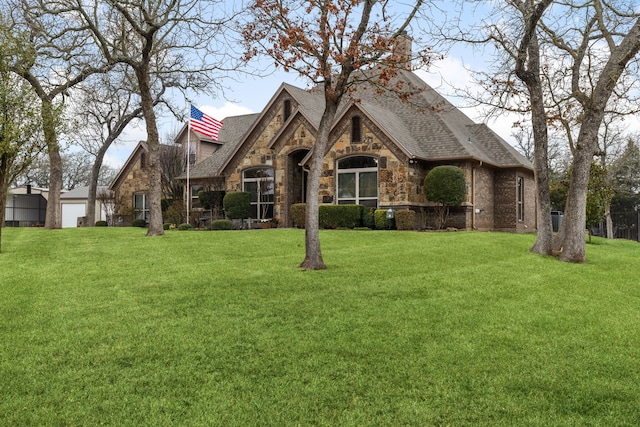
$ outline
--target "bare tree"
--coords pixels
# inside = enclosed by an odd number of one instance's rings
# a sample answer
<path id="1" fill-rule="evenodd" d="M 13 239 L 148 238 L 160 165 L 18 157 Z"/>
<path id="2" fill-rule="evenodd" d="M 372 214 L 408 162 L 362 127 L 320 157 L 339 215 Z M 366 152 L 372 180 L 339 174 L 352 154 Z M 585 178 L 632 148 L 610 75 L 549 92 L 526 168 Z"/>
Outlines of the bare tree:
<path id="1" fill-rule="evenodd" d="M 499 71 L 485 74 L 485 86 L 489 88 L 495 106 L 509 110 L 530 111 L 535 141 L 534 165 L 538 190 L 538 236 L 532 252 L 559 254 L 560 261 L 585 262 L 585 235 L 586 203 L 589 174 L 593 158 L 598 153 L 598 134 L 607 113 L 627 114 L 637 110 L 637 100 L 632 100 L 638 80 L 630 74 L 635 68 L 628 65 L 636 59 L 640 46 L 640 15 L 633 6 L 596 0 L 559 2 L 551 0 L 508 0 L 501 9 L 493 2 L 473 1 L 473 5 L 488 4 L 490 8 L 487 20 L 479 19 L 481 26 L 463 31 L 456 27 L 455 39 L 495 46 L 501 58 L 496 67 Z M 563 129 L 573 155 L 570 186 L 563 224 L 559 233 L 553 237 L 548 199 L 548 124 Z"/>
<path id="2" fill-rule="evenodd" d="M 59 119 L 67 91 L 93 74 L 107 71 L 111 66 L 96 49 L 90 34 L 71 12 L 70 8 L 62 2 L 53 2 L 42 0 L 12 0 L 6 4 L 10 9 L 13 31 L 23 31 L 30 34 L 30 39 L 25 42 L 31 51 L 30 55 L 12 65 L 12 70 L 26 80 L 33 88 L 41 102 L 41 120 L 50 163 L 49 196 L 46 215 L 45 228 L 50 229 L 62 228 L 60 197 L 63 171 L 59 134 L 62 124 Z"/>
<path id="3" fill-rule="evenodd" d="M 94 158 L 88 181 L 88 196 L 86 218 L 86 225 L 93 225 L 95 221 L 95 203 L 97 195 L 97 187 L 106 152 L 122 133 L 132 120 L 142 117 L 142 111 L 137 94 L 135 83 L 127 72 L 126 65 L 118 64 L 110 73 L 96 75 L 78 87 L 74 92 L 76 98 L 71 108 L 74 125 L 71 130 L 69 137 L 72 142 L 81 147 Z M 165 91 L 161 90 L 155 97 L 154 104 L 158 102 Z"/>
<path id="4" fill-rule="evenodd" d="M 249 58 L 265 52 L 278 65 L 287 70 L 292 70 L 307 78 L 324 94 L 325 106 L 317 131 L 315 143 L 312 151 L 308 181 L 305 235 L 305 258 L 299 267 L 310 270 L 325 269 L 320 246 L 318 217 L 319 207 L 318 193 L 324 155 L 328 146 L 330 131 L 342 98 L 361 82 L 356 76 L 358 71 L 371 70 L 378 66 L 382 67 L 378 77 L 383 87 L 397 68 L 407 68 L 406 58 L 389 54 L 397 40 L 406 30 L 423 3 L 418 0 L 408 6 L 395 3 L 393 8 L 387 1 L 365 0 L 306 1 L 302 0 L 255 0 L 250 4 L 251 17 L 245 28 L 244 37 Z"/>
<path id="5" fill-rule="evenodd" d="M 91 171 L 93 162 L 88 153 L 81 151 L 61 153 L 62 173 L 62 188 L 66 190 L 72 190 L 77 187 L 82 186 L 87 186 L 90 180 Z M 49 174 L 50 168 L 50 162 L 47 156 L 39 155 L 21 175 L 17 177 L 15 183 L 21 185 L 30 184 L 46 188 L 50 186 L 50 178 Z"/>
<path id="6" fill-rule="evenodd" d="M 101 208 L 105 213 L 109 227 L 114 225 L 113 219 L 115 207 L 115 193 L 109 189 L 103 188 L 97 191 L 95 201 L 99 201 Z M 95 214 L 94 219 L 95 221 Z"/>
<path id="7" fill-rule="evenodd" d="M 183 174 L 185 166 L 186 160 L 182 146 L 178 144 L 164 145 L 161 147 L 160 154 L 162 193 L 168 198 L 174 200 L 182 200 L 184 187 L 181 181 L 177 181 L 177 177 Z"/>
<path id="8" fill-rule="evenodd" d="M 149 223 L 147 236 L 164 235 L 161 208 L 162 190 L 160 160 L 160 142 L 154 105 L 154 94 L 162 88 L 175 88 L 179 90 L 196 92 L 220 87 L 220 70 L 235 69 L 236 61 L 224 56 L 226 49 L 220 44 L 222 40 L 220 31 L 226 22 L 219 17 L 224 3 L 220 1 L 203 2 L 198 0 L 163 0 L 152 2 L 141 0 L 119 0 L 78 2 L 63 0 L 75 4 L 75 8 L 82 18 L 82 22 L 90 28 L 93 36 L 100 46 L 104 56 L 110 62 L 126 64 L 134 73 L 147 132 L 149 180 Z"/>

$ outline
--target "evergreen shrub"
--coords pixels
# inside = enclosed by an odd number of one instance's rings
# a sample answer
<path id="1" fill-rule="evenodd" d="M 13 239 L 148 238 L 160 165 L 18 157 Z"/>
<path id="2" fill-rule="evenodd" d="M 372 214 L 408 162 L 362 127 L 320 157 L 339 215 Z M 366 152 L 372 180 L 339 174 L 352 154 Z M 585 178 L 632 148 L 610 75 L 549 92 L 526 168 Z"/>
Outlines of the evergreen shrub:
<path id="1" fill-rule="evenodd" d="M 387 209 L 376 209 L 374 213 L 374 218 L 375 228 L 380 230 L 385 229 L 391 229 L 395 228 L 395 223 L 394 219 L 387 219 Z"/>
<path id="2" fill-rule="evenodd" d="M 305 228 L 306 208 L 306 203 L 299 203 L 297 204 L 293 204 L 290 209 L 290 212 L 294 225 L 300 228 Z"/>
<path id="3" fill-rule="evenodd" d="M 99 220 L 100 221 L 96 221 L 95 224 L 96 227 L 107 227 L 108 225 L 107 221 Z"/>
<path id="4" fill-rule="evenodd" d="M 143 219 L 136 219 L 132 221 L 132 226 L 134 227 L 138 227 L 142 228 L 146 227 L 146 221 Z"/>
<path id="5" fill-rule="evenodd" d="M 344 205 L 321 205 L 319 208 L 319 227 L 325 229 L 348 228 L 351 229 L 360 225 L 361 219 L 361 206 L 353 204 L 346 204 Z"/>
<path id="6" fill-rule="evenodd" d="M 397 230 L 415 230 L 416 220 L 416 212 L 412 210 L 407 209 L 405 210 L 401 210 L 395 211 L 395 222 Z"/>
<path id="7" fill-rule="evenodd" d="M 231 219 L 243 219 L 249 217 L 251 208 L 250 201 L 250 193 L 246 192 L 228 192 L 223 199 L 223 205 L 227 217 Z"/>
<path id="8" fill-rule="evenodd" d="M 366 228 L 375 229 L 375 221 L 374 216 L 375 208 L 359 205 L 361 208 L 361 226 Z"/>
<path id="9" fill-rule="evenodd" d="M 230 220 L 226 220 L 220 219 L 218 220 L 212 220 L 211 223 L 211 230 L 232 230 L 233 228 L 233 224 Z"/>

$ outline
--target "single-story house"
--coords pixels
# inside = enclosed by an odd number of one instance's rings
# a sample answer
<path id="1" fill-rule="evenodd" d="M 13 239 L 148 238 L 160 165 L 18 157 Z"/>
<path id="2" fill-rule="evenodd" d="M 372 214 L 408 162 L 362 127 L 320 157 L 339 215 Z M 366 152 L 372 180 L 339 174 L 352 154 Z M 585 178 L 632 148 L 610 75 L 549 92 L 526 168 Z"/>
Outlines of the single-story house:
<path id="1" fill-rule="evenodd" d="M 88 187 L 84 186 L 73 189 L 62 193 L 60 197 L 62 220 L 62 228 L 70 228 L 94 224 L 84 224 L 88 200 Z M 101 220 L 107 220 L 107 212 L 101 201 L 96 200 L 95 207 L 96 221 Z M 107 187 L 98 187 L 98 193 L 107 189 Z"/>
<path id="2" fill-rule="evenodd" d="M 486 125 L 474 122 L 407 68 L 399 71 L 390 84 L 411 92 L 411 96 L 405 97 L 391 91 L 380 91 L 368 83 L 361 84 L 344 99 L 332 126 L 328 150 L 324 155 L 323 171 L 318 197 L 322 204 L 358 204 L 383 209 L 410 209 L 417 212 L 422 225 L 428 226 L 434 205 L 423 195 L 423 183 L 428 171 L 439 165 L 454 165 L 463 169 L 467 184 L 466 198 L 461 207 L 453 210 L 449 225 L 461 229 L 498 230 L 524 232 L 536 230 L 535 184 L 532 164 Z M 191 187 L 189 192 L 196 206 L 197 190 L 245 191 L 252 194 L 252 218 L 259 220 L 277 217 L 284 226 L 293 226 L 290 209 L 293 204 L 305 202 L 309 157 L 314 144 L 324 106 L 323 92 L 316 88 L 307 90 L 282 83 L 261 113 L 225 118 L 217 141 L 203 141 L 185 125 L 175 142 L 185 145 L 187 137 L 196 148 L 194 164 L 180 178 Z M 138 191 L 143 191 L 148 184 L 139 183 Z M 135 150 L 132 156 L 141 156 Z M 120 186 L 131 185 L 121 181 Z"/>
<path id="3" fill-rule="evenodd" d="M 148 157 L 148 147 L 146 141 L 140 141 L 136 146 L 132 153 L 122 167 L 117 175 L 108 188 L 113 192 L 114 209 L 113 210 L 114 216 L 113 220 L 115 225 L 131 225 L 132 221 L 140 218 L 148 222 L 149 214 L 149 180 Z M 165 150 L 173 149 L 174 147 L 166 145 L 161 145 L 161 156 L 164 149 Z M 167 194 L 163 194 L 163 199 L 170 196 Z M 202 156 L 211 154 L 209 152 L 205 152 Z M 173 156 L 173 152 L 168 153 Z"/>

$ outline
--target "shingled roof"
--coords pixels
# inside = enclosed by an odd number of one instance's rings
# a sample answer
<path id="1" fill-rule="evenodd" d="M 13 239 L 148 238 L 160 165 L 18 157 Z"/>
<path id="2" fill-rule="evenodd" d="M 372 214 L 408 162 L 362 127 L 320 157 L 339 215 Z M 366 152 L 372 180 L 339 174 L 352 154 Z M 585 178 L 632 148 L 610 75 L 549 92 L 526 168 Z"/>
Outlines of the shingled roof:
<path id="1" fill-rule="evenodd" d="M 475 160 L 498 167 L 507 168 L 517 167 L 532 169 L 532 164 L 486 125 L 476 123 L 468 117 L 415 74 L 405 70 L 399 70 L 391 85 L 402 79 L 404 89 L 415 93 L 405 101 L 391 91 L 381 92 L 366 83 L 361 84 L 356 91 L 345 97 L 336 117 L 336 125 L 347 110 L 355 106 L 365 115 L 410 158 L 428 161 Z M 225 118 L 219 137 L 222 147 L 211 156 L 192 168 L 190 173 L 192 178 L 203 178 L 222 174 L 224 168 L 243 143 L 245 138 L 284 90 L 297 102 L 297 108 L 292 115 L 301 114 L 317 130 L 324 108 L 324 96 L 319 88 L 307 90 L 288 84 L 282 84 L 262 113 Z"/>
<path id="2" fill-rule="evenodd" d="M 222 144 L 219 149 L 206 159 L 190 168 L 190 178 L 194 179 L 215 176 L 220 174 L 221 169 L 228 159 L 233 155 L 244 139 L 245 135 L 261 114 L 250 114 L 248 115 L 236 116 L 228 117 L 223 119 L 223 125 L 219 132 L 218 138 L 218 142 Z M 185 179 L 187 174 L 183 174 L 178 179 Z"/>

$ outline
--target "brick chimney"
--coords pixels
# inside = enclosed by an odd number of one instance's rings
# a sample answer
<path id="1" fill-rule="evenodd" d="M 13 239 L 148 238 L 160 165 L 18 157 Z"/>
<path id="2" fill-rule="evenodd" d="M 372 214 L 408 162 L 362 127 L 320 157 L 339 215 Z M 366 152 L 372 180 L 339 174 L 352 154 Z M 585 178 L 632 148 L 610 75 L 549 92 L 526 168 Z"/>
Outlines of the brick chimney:
<path id="1" fill-rule="evenodd" d="M 403 31 L 402 33 L 397 36 L 393 42 L 393 54 L 396 59 L 397 57 L 398 64 L 398 68 L 407 70 L 412 72 L 412 37 L 408 35 L 407 31 Z"/>

